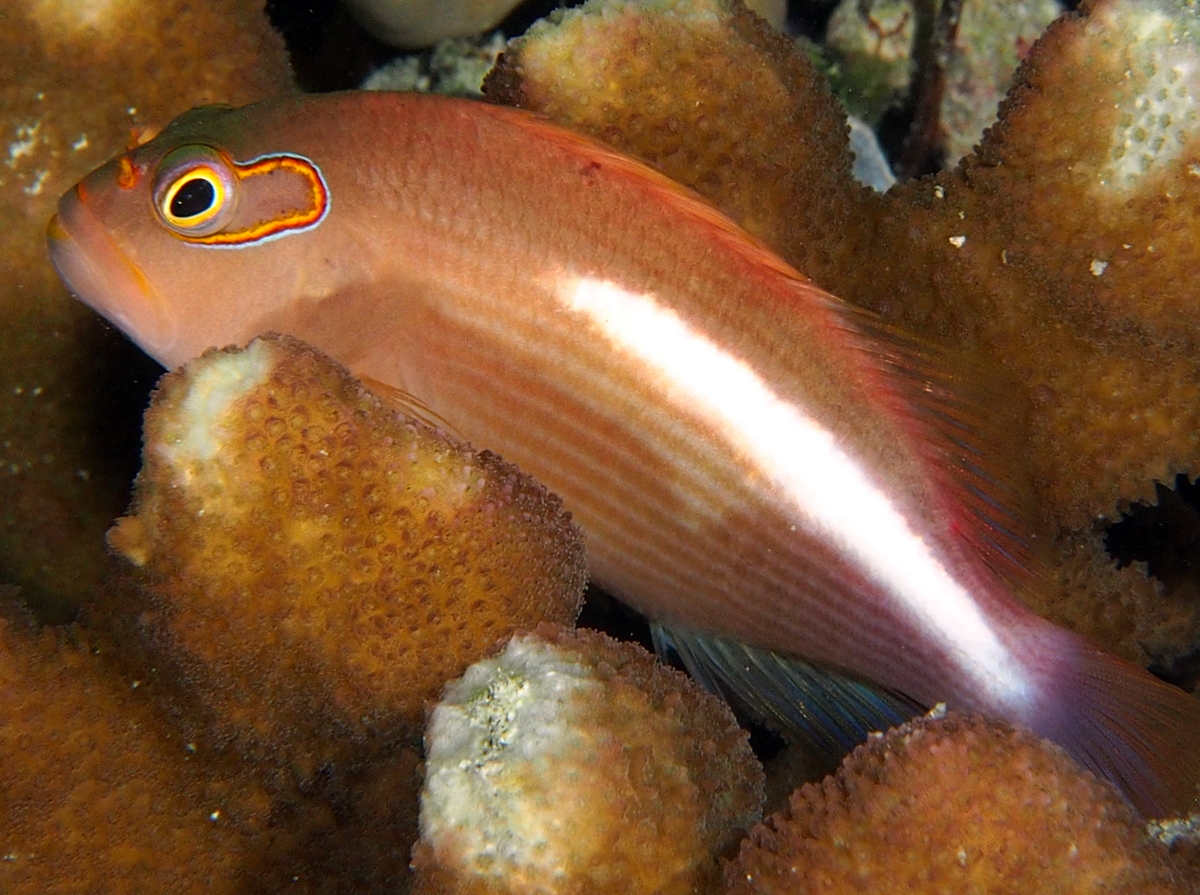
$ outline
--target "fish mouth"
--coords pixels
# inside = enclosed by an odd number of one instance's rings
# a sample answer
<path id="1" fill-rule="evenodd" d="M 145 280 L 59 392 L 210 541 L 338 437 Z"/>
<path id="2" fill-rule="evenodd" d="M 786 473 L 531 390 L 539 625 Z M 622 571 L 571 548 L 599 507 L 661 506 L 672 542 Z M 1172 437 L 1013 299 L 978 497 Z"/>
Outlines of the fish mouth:
<path id="1" fill-rule="evenodd" d="M 48 222 L 47 236 L 51 261 L 70 291 L 80 300 L 109 320 L 156 360 L 167 353 L 176 336 L 177 323 L 145 275 L 112 238 L 103 225 L 87 206 L 84 193 L 79 185 L 60 200 L 57 213 Z"/>

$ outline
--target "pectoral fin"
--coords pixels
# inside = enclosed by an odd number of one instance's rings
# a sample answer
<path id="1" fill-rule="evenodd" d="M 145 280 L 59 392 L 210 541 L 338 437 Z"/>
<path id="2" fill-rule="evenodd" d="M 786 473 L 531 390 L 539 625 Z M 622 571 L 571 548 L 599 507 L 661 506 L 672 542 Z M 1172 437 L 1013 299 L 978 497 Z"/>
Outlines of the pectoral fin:
<path id="1" fill-rule="evenodd" d="M 777 732 L 794 745 L 832 763 L 864 741 L 871 732 L 886 730 L 921 714 L 922 708 L 904 697 L 879 687 L 764 649 L 749 646 L 732 639 L 654 623 L 651 630 L 657 652 L 664 658 L 674 651 L 689 672 L 703 687 L 722 696 L 743 714 Z"/>
<path id="2" fill-rule="evenodd" d="M 466 441 L 458 431 L 442 417 L 410 393 L 368 376 L 360 376 L 360 382 L 386 405 L 402 414 L 419 420 L 432 428 L 437 429 L 461 441 Z"/>

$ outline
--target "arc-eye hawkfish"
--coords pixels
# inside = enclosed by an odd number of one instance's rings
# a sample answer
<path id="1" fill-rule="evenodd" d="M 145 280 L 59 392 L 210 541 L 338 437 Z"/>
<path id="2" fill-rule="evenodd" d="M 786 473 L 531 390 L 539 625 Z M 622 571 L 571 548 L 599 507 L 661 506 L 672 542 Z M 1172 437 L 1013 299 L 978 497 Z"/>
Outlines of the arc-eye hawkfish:
<path id="1" fill-rule="evenodd" d="M 945 703 L 1026 724 L 1117 784 L 1146 815 L 1189 810 L 1200 775 L 1200 702 L 1024 609 L 1019 588 L 1047 586 L 1029 564 L 990 483 L 995 474 L 975 433 L 980 412 L 958 395 L 934 353 L 825 293 L 697 197 L 642 164 L 525 113 L 477 103 L 411 95 L 355 93 L 273 99 L 244 109 L 209 107 L 185 113 L 155 138 L 98 169 L 64 197 L 50 231 L 53 260 L 73 291 L 169 368 L 214 347 L 278 330 L 311 342 L 379 386 L 408 392 L 474 443 L 514 461 L 560 495 L 581 526 L 595 579 L 654 620 L 752 644 L 879 684 L 924 704 Z"/>

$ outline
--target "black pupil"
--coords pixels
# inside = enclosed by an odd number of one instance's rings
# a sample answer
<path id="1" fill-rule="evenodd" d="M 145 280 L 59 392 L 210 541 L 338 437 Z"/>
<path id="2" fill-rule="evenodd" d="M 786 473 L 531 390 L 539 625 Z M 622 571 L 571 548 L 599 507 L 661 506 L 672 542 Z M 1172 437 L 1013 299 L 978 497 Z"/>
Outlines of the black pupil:
<path id="1" fill-rule="evenodd" d="M 212 206 L 216 198 L 214 187 L 208 180 L 198 177 L 185 182 L 173 195 L 170 202 L 170 212 L 174 218 L 187 218 L 199 215 L 209 210 Z"/>

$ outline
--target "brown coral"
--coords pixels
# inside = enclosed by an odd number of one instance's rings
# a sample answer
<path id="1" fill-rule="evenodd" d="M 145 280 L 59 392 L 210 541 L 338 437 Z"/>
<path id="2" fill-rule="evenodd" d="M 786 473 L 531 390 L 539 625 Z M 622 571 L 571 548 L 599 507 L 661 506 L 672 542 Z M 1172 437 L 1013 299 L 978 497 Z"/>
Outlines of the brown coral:
<path id="1" fill-rule="evenodd" d="M 347 760 L 351 743 L 366 751 L 421 730 L 424 706 L 453 677 L 518 628 L 544 621 L 573 622 L 586 576 L 581 541 L 559 501 L 515 468 L 385 406 L 329 359 L 291 339 L 269 336 L 241 350 L 214 351 L 163 379 L 146 419 L 144 468 L 137 481 L 133 509 L 109 534 L 113 547 L 139 567 L 139 581 L 152 597 L 139 623 L 155 643 L 160 662 L 173 669 L 213 715 L 218 730 L 255 756 L 300 763 L 311 771 L 337 756 Z"/>
<path id="2" fill-rule="evenodd" d="M 1200 270 L 1200 197 L 1200 115 L 1194 106 L 1200 91 L 1200 13 L 1187 0 L 1103 0 L 1091 3 L 1086 17 L 1063 18 L 1047 35 L 1022 71 L 1021 85 L 1005 102 L 1002 121 L 967 172 L 972 186 L 996 210 L 1008 262 L 1032 282 L 1050 289 L 1055 306 L 1083 332 L 1100 328 L 1106 335 L 1194 347 L 1200 344 L 1200 303 L 1191 287 L 1180 282 Z"/>
<path id="3" fill-rule="evenodd" d="M 152 695 L 132 681 L 110 677 L 86 642 L 77 642 L 78 632 L 36 632 L 7 599 L 0 608 L 0 777 L 0 889 L 8 895 L 92 892 L 127 893 L 152 892 L 239 893 L 243 867 L 268 840 L 251 835 L 265 832 L 266 799 L 247 776 L 229 767 L 211 768 L 189 753 L 183 742 L 172 738 L 154 712 Z"/>
<path id="4" fill-rule="evenodd" d="M 733 0 L 668 0 L 649 5 L 594 0 L 535 24 L 524 37 L 514 40 L 483 86 L 488 99 L 537 111 L 653 163 L 671 177 L 700 191 L 750 232 L 777 248 L 793 247 L 792 260 L 814 278 L 827 264 L 821 241 L 807 238 L 811 233 L 853 239 L 847 225 L 857 217 L 869 191 L 853 181 L 845 115 L 810 63 L 795 52 L 791 42 Z"/>
<path id="5" fill-rule="evenodd" d="M 0 595 L 0 825 L 0 890 L 7 895 L 73 895 L 80 892 L 141 893 L 332 893 L 352 883 L 358 893 L 396 893 L 407 880 L 407 850 L 416 837 L 419 758 L 411 749 L 381 757 L 361 772 L 324 780 L 304 791 L 275 789 L 234 756 L 216 753 L 184 738 L 159 707 L 164 682 L 149 669 L 114 671 L 103 644 L 78 628 L 35 630 L 10 594 Z"/>
<path id="6" fill-rule="evenodd" d="M 427 767 L 421 812 L 422 837 L 414 853 L 418 893 L 687 893 L 712 890 L 719 877 L 717 861 L 760 815 L 763 772 L 727 707 L 676 671 L 661 665 L 644 649 L 585 630 L 573 631 L 542 625 L 535 635 L 517 635 L 500 655 L 472 666 L 460 681 L 452 683 L 433 712 L 426 736 Z"/>
<path id="7" fill-rule="evenodd" d="M 28 595 L 52 612 L 70 613 L 112 569 L 102 547 L 102 533 L 127 498 L 128 481 L 135 470 L 135 441 L 123 439 L 136 428 L 135 401 L 128 398 L 130 368 L 151 369 L 66 293 L 46 258 L 44 229 L 59 194 L 90 169 L 122 149 L 136 129 L 158 127 L 194 104 L 218 101 L 244 103 L 288 88 L 290 80 L 283 44 L 268 25 L 261 0 L 135 2 L 131 0 L 79 3 L 68 0 L 7 0 L 0 30 L 0 105 L 6 158 L 0 159 L 0 253 L 6 272 L 0 291 L 0 563 L 0 581 L 20 584 Z"/>
<path id="8" fill-rule="evenodd" d="M 922 718 L 876 737 L 849 756 L 835 776 L 796 791 L 787 810 L 756 827 L 725 874 L 730 895 L 900 891 L 911 893 L 1125 893 L 1147 895 L 1193 891 L 1181 868 L 1173 865 L 1165 849 L 1149 843 L 1136 817 L 1112 787 L 1076 767 L 1062 750 L 1027 733 L 1002 724 L 950 714 L 942 718 Z"/>

